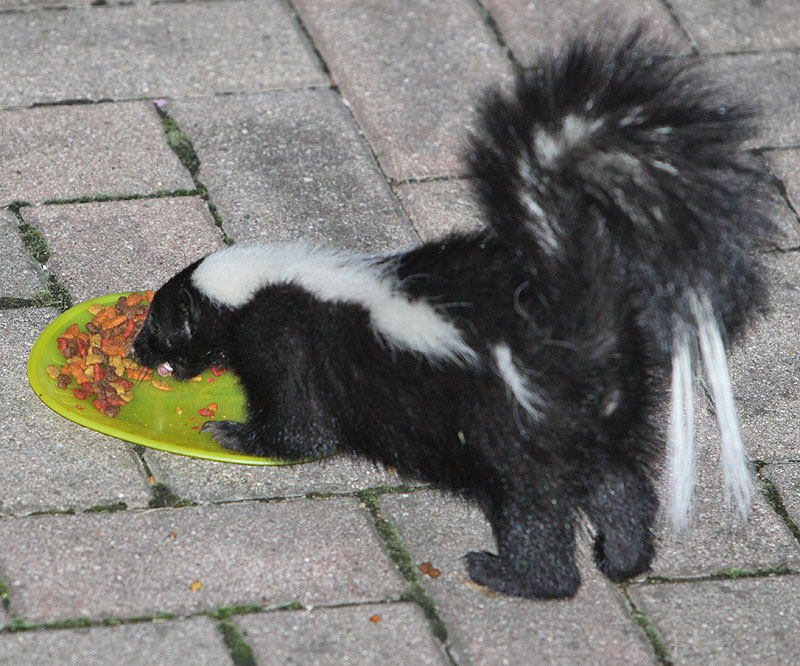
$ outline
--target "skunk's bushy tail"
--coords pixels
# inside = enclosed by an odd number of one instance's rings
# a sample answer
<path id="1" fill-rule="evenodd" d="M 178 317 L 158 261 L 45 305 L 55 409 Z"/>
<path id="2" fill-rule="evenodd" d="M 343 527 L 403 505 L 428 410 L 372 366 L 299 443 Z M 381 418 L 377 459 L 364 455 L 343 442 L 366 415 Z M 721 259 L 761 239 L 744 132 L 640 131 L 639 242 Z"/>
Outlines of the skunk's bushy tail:
<path id="1" fill-rule="evenodd" d="M 579 262 L 596 266 L 598 258 L 584 253 L 603 251 L 634 300 L 642 326 L 652 343 L 653 356 L 665 365 L 672 361 L 671 510 L 674 526 L 686 528 L 694 482 L 692 397 L 698 357 L 703 360 L 720 427 L 727 490 L 743 519 L 748 514 L 752 484 L 737 423 L 725 358 L 724 339 L 764 297 L 758 271 L 749 249 L 769 228 L 757 205 L 762 178 L 741 149 L 741 142 L 753 135 L 752 114 L 744 107 L 728 105 L 691 58 L 667 56 L 664 46 L 648 40 L 641 25 L 613 43 L 600 39 L 572 41 L 559 55 L 544 58 L 518 76 L 514 93 L 507 97 L 496 91 L 486 97 L 468 156 L 490 227 L 535 263 L 552 262 L 568 267 Z"/>

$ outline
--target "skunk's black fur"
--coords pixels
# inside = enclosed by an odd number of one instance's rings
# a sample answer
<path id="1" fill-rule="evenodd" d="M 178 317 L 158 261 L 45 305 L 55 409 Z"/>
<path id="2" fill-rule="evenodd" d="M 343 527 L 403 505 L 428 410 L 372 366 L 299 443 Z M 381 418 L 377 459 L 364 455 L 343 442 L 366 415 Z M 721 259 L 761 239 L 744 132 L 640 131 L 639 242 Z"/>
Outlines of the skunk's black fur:
<path id="1" fill-rule="evenodd" d="M 574 556 L 575 517 L 582 511 L 595 526 L 597 565 L 614 581 L 647 571 L 653 554 L 652 525 L 658 504 L 652 483 L 652 465 L 663 453 L 662 435 L 651 426 L 658 388 L 673 366 L 694 373 L 697 338 L 704 361 L 723 331 L 732 335 L 764 296 L 757 268 L 747 249 L 766 227 L 751 196 L 760 179 L 736 150 L 751 131 L 747 112 L 722 104 L 687 59 L 656 57 L 638 29 L 616 44 L 577 39 L 558 56 L 545 58 L 518 78 L 513 95 L 489 94 L 468 157 L 485 211 L 486 231 L 454 235 L 393 256 L 363 257 L 299 246 L 231 247 L 186 267 L 157 292 L 144 328 L 135 343 L 135 354 L 150 368 L 169 361 L 177 378 L 186 379 L 213 364 L 224 364 L 238 374 L 250 404 L 248 423 L 208 422 L 204 428 L 226 447 L 258 455 L 296 459 L 338 450 L 352 452 L 397 468 L 402 474 L 441 485 L 478 501 L 492 526 L 498 553 L 469 552 L 466 565 L 473 580 L 507 594 L 541 598 L 573 596 L 580 582 Z M 745 477 L 734 481 L 738 499 L 746 502 Z M 743 468 L 743 455 L 733 442 L 734 468 Z M 692 403 L 683 392 L 676 409 Z M 678 476 L 692 473 L 684 460 Z"/>

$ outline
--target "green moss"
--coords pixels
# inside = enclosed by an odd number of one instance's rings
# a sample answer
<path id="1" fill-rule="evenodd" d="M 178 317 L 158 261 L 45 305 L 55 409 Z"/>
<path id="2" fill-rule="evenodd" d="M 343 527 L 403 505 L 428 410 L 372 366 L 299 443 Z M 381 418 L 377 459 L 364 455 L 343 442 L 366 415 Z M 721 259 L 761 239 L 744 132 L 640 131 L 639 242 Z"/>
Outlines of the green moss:
<path id="1" fill-rule="evenodd" d="M 232 660 L 236 666 L 256 666 L 256 660 L 250 647 L 245 640 L 237 626 L 229 619 L 222 619 L 219 623 L 219 628 L 225 642 L 230 652 Z"/>
<path id="2" fill-rule="evenodd" d="M 85 513 L 111 513 L 128 509 L 126 502 L 118 502 L 113 504 L 103 505 L 96 505 L 86 510 Z"/>
<path id="3" fill-rule="evenodd" d="M 158 482 L 151 485 L 151 492 L 152 496 L 149 502 L 149 507 L 154 508 L 190 506 L 192 503 L 190 500 L 184 499 L 175 494 L 167 484 Z"/>
<path id="4" fill-rule="evenodd" d="M 37 229 L 28 223 L 22 222 L 18 228 L 23 242 L 27 250 L 36 261 L 45 266 L 51 255 L 50 248 L 43 234 Z"/>
<path id="5" fill-rule="evenodd" d="M 788 575 L 794 573 L 792 570 L 785 566 L 751 570 L 743 569 L 733 569 L 719 572 L 710 576 L 714 579 L 729 579 L 752 578 Z"/>
<path id="6" fill-rule="evenodd" d="M 177 189 L 179 190 L 159 190 L 146 194 L 101 194 L 71 198 L 56 198 L 45 201 L 44 205 L 58 205 L 81 204 L 111 202 L 145 200 L 163 198 L 172 198 L 190 196 L 195 196 L 200 193 L 196 190 Z"/>
<path id="7" fill-rule="evenodd" d="M 776 484 L 761 474 L 761 467 L 758 467 L 760 487 L 767 500 L 797 541 L 800 542 L 800 528 L 790 516 Z"/>
<path id="8" fill-rule="evenodd" d="M 662 666 L 673 666 L 669 649 L 660 634 L 652 623 L 647 615 L 634 608 L 632 611 L 632 618 L 643 630 L 651 646 L 654 651 L 657 662 Z"/>
<path id="9" fill-rule="evenodd" d="M 196 179 L 200 168 L 200 162 L 189 136 L 180 129 L 174 119 L 172 119 L 164 109 L 157 107 L 157 111 L 162 119 L 162 124 L 166 137 L 167 142 L 170 147 L 176 154 L 183 165 L 189 172 L 193 179 Z"/>
<path id="10" fill-rule="evenodd" d="M 256 604 L 243 604 L 229 607 L 223 607 L 212 613 L 213 616 L 219 619 L 229 619 L 232 615 L 245 614 L 256 612 L 263 610 L 263 606 Z"/>
<path id="11" fill-rule="evenodd" d="M 88 628 L 93 625 L 92 621 L 88 618 L 76 618 L 74 619 L 68 619 L 46 624 L 47 628 L 54 629 Z"/>
<path id="12" fill-rule="evenodd" d="M 2 608 L 8 613 L 10 609 L 10 604 L 9 591 L 7 586 L 4 581 L 0 577 L 0 608 Z"/>
<path id="13" fill-rule="evenodd" d="M 6 626 L 7 631 L 12 632 L 29 631 L 38 628 L 38 625 L 35 624 L 20 618 L 12 618 Z"/>
<path id="14" fill-rule="evenodd" d="M 65 311 L 74 305 L 74 300 L 72 295 L 68 288 L 60 282 L 56 276 L 52 274 L 47 274 L 47 280 L 50 296 L 52 300 L 51 305 Z"/>
<path id="15" fill-rule="evenodd" d="M 401 540 L 393 524 L 381 516 L 378 504 L 378 497 L 389 492 L 397 492 L 399 489 L 373 488 L 360 492 L 358 496 L 373 516 L 375 528 L 389 556 L 398 568 L 405 581 L 407 590 L 403 598 L 416 603 L 421 607 L 433 634 L 444 644 L 447 639 L 447 630 L 436 609 L 435 603 L 427 594 L 424 587 L 417 577 L 414 562 Z"/>
<path id="16" fill-rule="evenodd" d="M 2 296 L 0 299 L 0 310 L 6 310 L 27 307 L 31 307 L 31 299 L 22 298 L 7 296 Z"/>

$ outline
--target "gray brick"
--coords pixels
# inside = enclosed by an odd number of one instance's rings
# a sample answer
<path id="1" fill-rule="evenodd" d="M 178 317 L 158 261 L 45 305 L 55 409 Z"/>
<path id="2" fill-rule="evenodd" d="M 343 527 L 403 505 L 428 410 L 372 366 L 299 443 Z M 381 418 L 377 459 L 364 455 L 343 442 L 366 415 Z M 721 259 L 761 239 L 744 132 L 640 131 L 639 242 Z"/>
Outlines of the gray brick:
<path id="1" fill-rule="evenodd" d="M 350 498 L 272 503 L 250 503 L 152 511 L 28 517 L 0 521 L 0 574 L 9 588 L 10 614 L 37 623 L 77 617 L 99 618 L 144 616 L 163 613 L 193 613 L 204 609 L 250 604 L 273 606 L 292 601 L 312 605 L 381 600 L 403 592 L 403 583 L 378 542 L 366 511 Z M 203 583 L 199 589 L 190 589 L 195 582 Z"/>
<path id="2" fill-rule="evenodd" d="M 417 492 L 407 496 L 384 496 L 380 502 L 382 514 L 394 523 L 415 564 L 427 561 L 443 573 L 436 579 L 418 573 L 429 595 L 434 598 L 439 614 L 447 627 L 449 648 L 458 663 L 489 664 L 572 664 L 591 663 L 614 664 L 654 664 L 655 660 L 640 631 L 630 617 L 618 592 L 594 567 L 587 547 L 582 543 L 579 554 L 579 564 L 584 582 L 575 598 L 567 601 L 533 601 L 490 594 L 468 581 L 461 557 L 470 550 L 495 550 L 489 526 L 478 509 L 459 500 L 433 492 Z"/>
<path id="3" fill-rule="evenodd" d="M 800 578 L 796 576 L 778 577 L 639 586 L 631 587 L 630 594 L 635 603 L 646 613 L 668 645 L 675 663 L 687 666 L 714 664 L 760 664 L 774 666 L 796 664 L 800 645 Z"/>
<path id="4" fill-rule="evenodd" d="M 4 85 L 0 94 L 0 105 L 9 106 L 80 98 L 88 99 L 174 96 L 320 84 L 326 82 L 312 51 L 283 3 L 275 0 L 132 5 L 103 8 L 74 8 L 63 11 L 38 11 L 3 15 L 4 38 L 0 44 L 0 61 L 4 75 Z"/>
<path id="5" fill-rule="evenodd" d="M 405 184 L 397 186 L 397 192 L 402 204 L 419 235 L 426 241 L 437 239 L 453 231 L 475 230 L 481 228 L 483 221 L 481 212 L 471 190 L 470 184 L 466 179 Z"/>
<path id="6" fill-rule="evenodd" d="M 62 0 L 0 0 L 0 9 L 6 10 L 23 9 L 27 9 L 47 7 L 63 6 Z M 82 0 L 86 5 L 90 4 L 91 0 Z M 76 2 L 72 4 L 79 4 Z"/>
<path id="7" fill-rule="evenodd" d="M 155 478 L 160 482 L 165 483 L 180 497 L 202 502 L 301 496 L 310 493 L 336 493 L 355 492 L 369 487 L 398 485 L 402 482 L 397 475 L 386 471 L 381 467 L 368 462 L 340 456 L 300 465 L 280 466 L 261 466 L 235 465 L 173 455 L 155 450 L 146 450 L 145 459 Z"/>
<path id="8" fill-rule="evenodd" d="M 742 55 L 713 58 L 708 61 L 710 70 L 718 77 L 719 84 L 730 88 L 737 99 L 752 105 L 759 111 L 757 119 L 759 127 L 758 136 L 749 143 L 754 147 L 795 147 L 800 144 L 800 53 L 793 52 L 783 53 L 764 54 L 766 55 Z"/>
<path id="9" fill-rule="evenodd" d="M 476 94 L 487 84 L 509 76 L 510 66 L 494 36 L 472 4 L 454 0 L 416 0 L 400 3 L 364 3 L 357 0 L 300 0 L 295 3 L 300 15 L 375 151 L 384 170 L 393 178 L 404 179 L 458 174 L 463 172 L 461 154 L 466 128 L 471 123 Z"/>
<path id="10" fill-rule="evenodd" d="M 152 104 L 138 102 L 121 104 L 73 105 L 0 112 L 0 205 L 19 200 L 35 203 L 55 198 L 66 199 L 88 196 L 146 194 L 161 190 L 193 189 L 193 182 L 173 151 L 168 147 L 161 122 Z"/>
<path id="11" fill-rule="evenodd" d="M 195 666 L 222 666 L 233 663 L 216 623 L 212 618 L 201 617 L 183 620 L 160 621 L 110 627 L 96 627 L 76 629 L 24 632 L 0 635 L 0 666 L 37 666 L 44 664 L 51 666 L 107 666 L 111 664 L 123 664 L 127 666 L 177 665 L 188 664 Z"/>
<path id="12" fill-rule="evenodd" d="M 795 48 L 800 46 L 800 14 L 795 0 L 705 0 L 701 3 L 694 0 L 672 0 L 671 6 L 678 19 L 703 52 L 761 51 L 765 50 Z"/>
<path id="13" fill-rule="evenodd" d="M 44 234 L 52 253 L 48 266 L 70 289 L 77 303 L 96 296 L 112 293 L 157 288 L 177 271 L 207 253 L 222 246 L 221 236 L 204 202 L 198 197 L 171 198 L 30 207 L 20 209 L 25 220 L 33 224 Z"/>
<path id="14" fill-rule="evenodd" d="M 288 241 L 303 240 L 367 250 L 383 250 L 413 243 L 416 237 L 376 166 L 373 158 L 338 96 L 331 90 L 305 90 L 177 101 L 166 106 L 169 112 L 192 139 L 202 164 L 200 175 L 221 215 L 226 232 L 237 241 Z"/>
<path id="15" fill-rule="evenodd" d="M 339 666 L 343 664 L 380 664 L 384 666 L 444 666 L 451 663 L 430 631 L 420 608 L 412 604 L 366 604 L 351 607 L 257 614 L 236 617 L 235 622 L 240 627 L 260 666 L 284 666 L 288 664 L 302 664 L 306 666 Z"/>
<path id="16" fill-rule="evenodd" d="M 7 210 L 0 210 L 0 261 L 3 266 L 3 270 L 0 274 L 0 295 L 24 298 L 31 298 L 36 292 L 46 289 L 46 282 L 40 266 L 31 256 L 26 249 L 23 243 L 18 230 L 18 218 Z"/>
<path id="17" fill-rule="evenodd" d="M 687 41 L 661 2 L 657 0 L 564 0 L 560 2 L 531 2 L 527 0 L 485 0 L 484 4 L 497 25 L 500 32 L 517 59 L 524 65 L 529 65 L 543 50 L 552 48 L 554 44 L 583 28 L 617 31 L 622 27 L 639 19 L 647 19 L 654 34 L 668 36 L 679 50 L 689 50 Z M 599 20 L 608 12 L 611 18 L 607 20 Z"/>
<path id="18" fill-rule="evenodd" d="M 131 446 L 68 421 L 53 412 L 41 402 L 29 385 L 25 369 L 29 353 L 37 336 L 58 314 L 54 309 L 25 309 L 0 311 L 0 335 L 4 341 L 4 353 L 0 358 L 0 411 L 3 415 L 3 429 L 0 438 L 0 467 L 3 471 L 3 482 L 0 486 L 0 512 L 6 514 L 69 509 L 81 510 L 100 504 L 124 502 L 129 506 L 147 506 L 149 494 L 141 465 Z"/>
<path id="19" fill-rule="evenodd" d="M 796 212 L 800 212 L 800 150 L 779 150 L 768 153 L 768 160 L 772 167 L 777 177 L 783 182 L 789 199 Z M 800 226 L 795 219 L 795 230 Z"/>
<path id="20" fill-rule="evenodd" d="M 788 253 L 764 255 L 763 259 L 768 269 L 769 311 L 767 317 L 757 317 L 739 342 L 734 343 L 729 363 L 745 439 L 752 456 L 770 462 L 800 457 L 800 435 L 797 428 L 797 415 L 800 408 L 800 379 L 797 372 L 797 352 L 800 347 L 800 330 L 797 324 L 797 315 L 800 310 L 800 255 L 794 251 Z"/>

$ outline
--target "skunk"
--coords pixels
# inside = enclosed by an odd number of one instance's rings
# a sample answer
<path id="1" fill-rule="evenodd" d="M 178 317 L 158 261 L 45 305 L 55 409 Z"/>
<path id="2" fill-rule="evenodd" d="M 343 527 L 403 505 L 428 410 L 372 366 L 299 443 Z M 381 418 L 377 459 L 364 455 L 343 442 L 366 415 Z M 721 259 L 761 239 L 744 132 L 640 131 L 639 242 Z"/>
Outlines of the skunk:
<path id="1" fill-rule="evenodd" d="M 766 300 L 753 248 L 770 225 L 757 208 L 763 177 L 740 148 L 753 133 L 751 111 L 724 102 L 690 58 L 667 57 L 641 26 L 614 39 L 578 37 L 518 75 L 513 93 L 489 92 L 466 153 L 487 226 L 480 231 L 453 234 L 406 251 L 375 256 L 299 244 L 229 246 L 189 265 L 158 290 L 133 350 L 145 367 L 168 369 L 182 381 L 215 364 L 234 370 L 247 397 L 248 422 L 208 421 L 202 428 L 226 448 L 254 455 L 298 459 L 345 451 L 397 468 L 401 474 L 449 489 L 478 503 L 491 525 L 498 553 L 470 552 L 465 559 L 471 580 L 506 594 L 539 599 L 573 596 L 581 583 L 575 559 L 575 526 L 581 513 L 594 525 L 596 565 L 615 582 L 647 571 L 654 553 L 652 527 L 658 504 L 652 481 L 665 447 L 654 417 L 671 375 L 672 521 L 681 530 L 687 526 L 693 485 L 692 395 L 703 366 L 717 414 L 728 493 L 746 519 L 752 485 L 738 426 L 725 359 L 726 342 Z"/>

